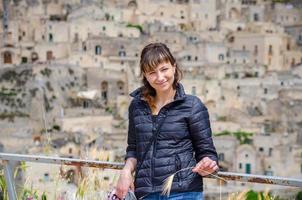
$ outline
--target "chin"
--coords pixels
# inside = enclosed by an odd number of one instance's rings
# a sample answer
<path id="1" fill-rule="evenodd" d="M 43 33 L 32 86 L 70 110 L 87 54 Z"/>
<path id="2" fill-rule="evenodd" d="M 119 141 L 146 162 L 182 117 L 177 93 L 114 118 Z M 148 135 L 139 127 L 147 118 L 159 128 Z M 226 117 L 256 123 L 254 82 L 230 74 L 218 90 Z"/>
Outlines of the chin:
<path id="1" fill-rule="evenodd" d="M 165 85 L 167 86 L 156 88 L 155 90 L 160 92 L 164 92 L 169 90 L 173 87 L 171 86 L 173 85 L 169 86 Z"/>

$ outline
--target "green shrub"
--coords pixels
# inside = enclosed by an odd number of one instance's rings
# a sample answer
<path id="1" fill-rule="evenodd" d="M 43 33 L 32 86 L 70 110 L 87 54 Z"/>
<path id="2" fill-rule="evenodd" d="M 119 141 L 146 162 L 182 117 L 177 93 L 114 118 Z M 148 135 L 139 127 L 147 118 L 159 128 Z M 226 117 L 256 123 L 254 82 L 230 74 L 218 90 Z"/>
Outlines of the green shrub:
<path id="1" fill-rule="evenodd" d="M 298 192 L 298 194 L 296 196 L 295 200 L 302 200 L 302 191 Z"/>
<path id="2" fill-rule="evenodd" d="M 239 141 L 241 145 L 244 144 L 250 144 L 252 143 L 252 139 L 251 138 L 253 134 L 254 133 L 245 132 L 240 130 L 235 132 L 231 132 L 226 130 L 224 131 L 223 131 L 219 133 L 215 133 L 214 136 L 225 136 L 227 135 L 235 137 Z"/>

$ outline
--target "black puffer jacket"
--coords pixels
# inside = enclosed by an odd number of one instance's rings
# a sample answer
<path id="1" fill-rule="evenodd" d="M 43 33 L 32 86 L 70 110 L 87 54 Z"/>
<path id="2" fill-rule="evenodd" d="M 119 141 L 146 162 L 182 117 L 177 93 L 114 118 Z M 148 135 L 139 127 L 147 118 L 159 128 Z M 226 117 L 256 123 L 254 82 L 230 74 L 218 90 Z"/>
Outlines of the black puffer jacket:
<path id="1" fill-rule="evenodd" d="M 198 161 L 207 156 L 213 160 L 217 161 L 217 154 L 212 139 L 209 117 L 207 109 L 201 101 L 197 97 L 190 95 L 186 95 L 182 85 L 178 84 L 174 101 L 168 104 L 161 109 L 157 117 L 156 122 L 152 123 L 152 114 L 147 102 L 141 99 L 141 92 L 140 88 L 133 92 L 130 96 L 134 97 L 129 107 L 129 119 L 128 144 L 126 158 L 132 157 L 136 158 L 138 162 L 137 166 L 142 166 L 136 171 L 135 184 L 135 194 L 139 198 L 153 192 L 161 192 L 164 180 L 170 175 L 181 169 L 195 166 Z M 192 172 L 192 170 L 185 170 L 176 174 L 174 178 L 171 192 L 202 191 L 202 177 Z M 147 146 L 162 120 L 165 120 L 155 141 L 151 146 L 149 150 L 147 149 Z M 145 157 L 145 159 L 142 158 L 146 149 L 148 151 Z"/>

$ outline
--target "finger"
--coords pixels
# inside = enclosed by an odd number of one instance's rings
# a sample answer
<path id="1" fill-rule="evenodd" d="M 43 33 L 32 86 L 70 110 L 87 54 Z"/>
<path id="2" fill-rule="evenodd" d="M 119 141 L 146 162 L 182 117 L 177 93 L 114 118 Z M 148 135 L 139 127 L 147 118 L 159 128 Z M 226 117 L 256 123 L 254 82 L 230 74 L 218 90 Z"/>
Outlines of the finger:
<path id="1" fill-rule="evenodd" d="M 203 161 L 201 159 L 201 162 L 200 160 L 192 170 L 193 172 L 197 172 L 199 168 L 203 165 Z"/>
<path id="2" fill-rule="evenodd" d="M 116 195 L 117 196 L 122 199 L 126 196 L 127 191 L 125 189 L 117 188 L 115 193 Z"/>
<path id="3" fill-rule="evenodd" d="M 117 189 L 115 193 L 115 195 L 119 198 L 121 198 L 123 196 L 123 192 Z"/>
<path id="4" fill-rule="evenodd" d="M 130 188 L 133 192 L 135 188 L 134 186 L 134 183 L 132 181 Z"/>
<path id="5" fill-rule="evenodd" d="M 200 168 L 205 169 L 210 167 L 208 166 L 210 166 L 212 162 L 208 160 L 206 160 L 206 162 L 205 160 Z"/>
<path id="6" fill-rule="evenodd" d="M 212 161 L 209 166 L 209 168 L 213 168 L 217 165 L 216 161 Z"/>
<path id="7" fill-rule="evenodd" d="M 214 172 L 218 172 L 219 170 L 219 168 L 217 164 L 213 169 L 214 169 Z"/>

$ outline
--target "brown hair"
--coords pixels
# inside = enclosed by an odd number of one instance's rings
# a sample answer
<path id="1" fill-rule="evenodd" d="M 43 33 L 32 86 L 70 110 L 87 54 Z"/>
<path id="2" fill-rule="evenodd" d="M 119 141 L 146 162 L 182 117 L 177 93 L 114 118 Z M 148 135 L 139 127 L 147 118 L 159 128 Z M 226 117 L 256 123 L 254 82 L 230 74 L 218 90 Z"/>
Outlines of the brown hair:
<path id="1" fill-rule="evenodd" d="M 182 77 L 182 73 L 175 59 L 166 45 L 162 43 L 151 43 L 146 46 L 143 49 L 141 53 L 140 64 L 140 74 L 142 77 L 142 84 L 143 82 L 142 93 L 143 97 L 148 103 L 151 108 L 152 111 L 156 109 L 154 99 L 156 95 L 156 91 L 155 90 L 148 82 L 144 75 L 144 73 L 148 72 L 155 69 L 158 65 L 164 62 L 169 62 L 176 67 L 174 77 L 173 88 L 176 89 L 177 84 L 181 78 Z"/>

